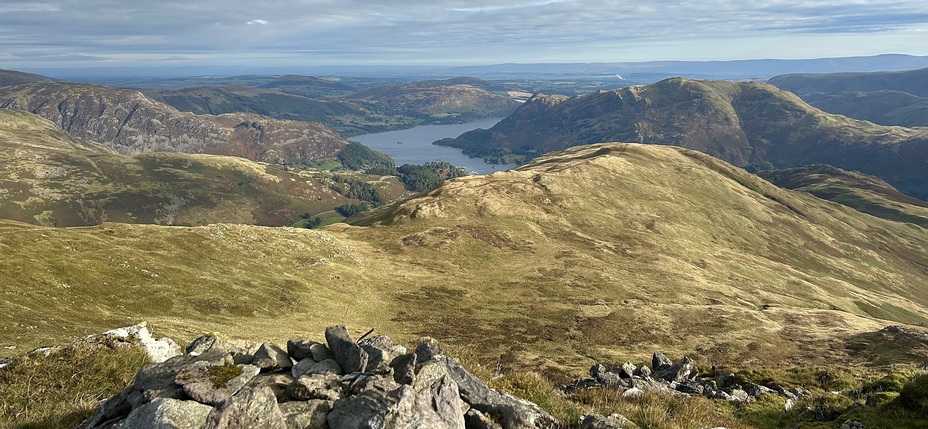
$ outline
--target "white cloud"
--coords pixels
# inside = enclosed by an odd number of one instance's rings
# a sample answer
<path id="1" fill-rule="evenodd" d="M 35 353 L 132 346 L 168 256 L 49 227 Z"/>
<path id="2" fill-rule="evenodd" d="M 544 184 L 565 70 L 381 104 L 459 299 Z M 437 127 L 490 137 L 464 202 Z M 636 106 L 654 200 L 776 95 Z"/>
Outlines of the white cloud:
<path id="1" fill-rule="evenodd" d="M 260 19 L 254 19 L 256 20 L 248 21 L 247 23 L 248 25 L 252 25 L 257 24 L 264 25 L 268 24 L 268 21 Z"/>

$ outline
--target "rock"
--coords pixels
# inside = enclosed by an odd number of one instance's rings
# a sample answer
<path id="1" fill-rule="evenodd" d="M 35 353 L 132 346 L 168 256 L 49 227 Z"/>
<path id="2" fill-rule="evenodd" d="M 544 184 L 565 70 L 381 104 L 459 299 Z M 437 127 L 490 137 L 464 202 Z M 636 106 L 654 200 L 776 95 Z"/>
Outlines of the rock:
<path id="1" fill-rule="evenodd" d="M 840 427 L 840 429 L 868 429 L 865 425 L 858 421 L 852 420 L 846 420 Z"/>
<path id="2" fill-rule="evenodd" d="M 306 359 L 313 359 L 312 349 L 312 345 L 319 344 L 318 342 L 306 340 L 300 340 L 292 339 L 287 341 L 287 354 L 295 360 L 300 361 Z"/>
<path id="3" fill-rule="evenodd" d="M 633 375 L 635 375 L 646 378 L 646 377 L 650 377 L 652 375 L 652 371 L 648 366 L 644 365 L 637 369 L 637 370 L 635 374 Z"/>
<path id="4" fill-rule="evenodd" d="M 640 427 L 620 414 L 613 414 L 609 416 L 595 415 L 586 415 L 581 418 L 580 423 L 580 429 L 636 429 Z"/>
<path id="5" fill-rule="evenodd" d="M 276 372 L 290 370 L 294 364 L 287 352 L 269 343 L 263 343 L 254 354 L 253 364 L 259 368 L 264 372 Z"/>
<path id="6" fill-rule="evenodd" d="M 726 399 L 733 402 L 753 402 L 754 398 L 747 393 L 743 390 L 739 389 L 734 389 L 727 393 L 728 397 Z"/>
<path id="7" fill-rule="evenodd" d="M 293 378 L 297 378 L 302 375 L 306 374 L 312 366 L 314 366 L 317 362 L 310 357 L 300 360 L 293 365 L 291 369 L 291 375 Z"/>
<path id="8" fill-rule="evenodd" d="M 328 374 L 314 374 L 312 375 L 303 375 L 293 381 L 288 388 L 287 392 L 290 397 L 294 399 L 303 401 L 316 399 L 321 400 L 336 401 L 342 397 L 342 388 L 336 375 Z"/>
<path id="9" fill-rule="evenodd" d="M 314 360 L 320 362 L 331 359 L 335 360 L 335 356 L 329 348 L 325 344 L 319 343 L 315 343 L 310 346 L 310 351 Z"/>
<path id="10" fill-rule="evenodd" d="M 323 400 L 310 400 L 308 401 L 296 401 L 279 404 L 279 408 L 283 415 L 289 429 L 328 429 L 326 416 L 332 407 L 332 402 Z"/>
<path id="11" fill-rule="evenodd" d="M 672 365 L 668 368 L 657 371 L 653 374 L 654 378 L 659 378 L 671 382 L 681 382 L 690 378 L 694 375 L 694 362 L 687 357 L 685 357 L 679 362 Z"/>
<path id="12" fill-rule="evenodd" d="M 221 408 L 215 409 L 209 414 L 205 427 L 207 429 L 229 429 L 252 428 L 277 429 L 287 429 L 287 423 L 277 403 L 276 398 L 270 388 L 264 387 L 255 389 L 243 389 L 227 401 Z"/>
<path id="13" fill-rule="evenodd" d="M 607 387 L 613 388 L 622 389 L 630 387 L 630 383 L 627 379 L 623 379 L 620 375 L 614 372 L 605 372 L 599 374 L 597 378 L 598 382 Z"/>
<path id="14" fill-rule="evenodd" d="M 670 369 L 671 366 L 673 366 L 673 363 L 667 356 L 660 352 L 655 352 L 652 356 L 652 363 L 651 367 L 653 371 L 662 371 Z"/>
<path id="15" fill-rule="evenodd" d="M 422 342 L 418 344 L 415 351 L 417 358 L 416 363 L 419 364 L 425 362 L 434 358 L 437 356 L 442 355 L 443 352 L 436 342 L 433 340 L 425 342 Z"/>
<path id="16" fill-rule="evenodd" d="M 136 374 L 135 382 L 127 400 L 131 407 L 135 408 L 159 398 L 183 399 L 185 395 L 184 389 L 174 381 L 176 376 L 184 367 L 200 361 L 212 362 L 232 359 L 231 355 L 223 351 L 211 350 L 198 355 L 183 355 L 174 357 L 160 363 L 146 365 Z"/>
<path id="17" fill-rule="evenodd" d="M 619 367 L 613 369 L 613 372 L 617 373 L 621 378 L 632 378 L 635 374 L 637 370 L 636 366 L 630 362 L 625 362 Z"/>
<path id="18" fill-rule="evenodd" d="M 366 339 L 360 343 L 361 348 L 365 350 L 369 358 L 367 368 L 368 372 L 388 373 L 391 370 L 389 365 L 393 359 L 406 353 L 406 348 L 402 346 L 394 344 L 392 340 L 388 337 L 383 335 L 379 335 L 369 339 Z"/>
<path id="19" fill-rule="evenodd" d="M 208 351 L 219 351 L 227 353 L 233 356 L 234 363 L 239 364 L 251 364 L 253 358 L 246 350 L 235 345 L 228 341 L 217 336 L 217 334 L 206 334 L 195 339 L 185 348 L 186 355 L 197 356 Z"/>
<path id="20" fill-rule="evenodd" d="M 751 396 L 758 399 L 762 396 L 766 394 L 774 394 L 775 392 L 774 390 L 761 385 L 759 385 L 752 383 L 748 383 L 744 386 L 744 390 Z"/>
<path id="21" fill-rule="evenodd" d="M 503 428 L 485 416 L 478 410 L 471 408 L 464 414 L 465 426 L 466 429 L 501 429 Z"/>
<path id="22" fill-rule="evenodd" d="M 689 394 L 703 395 L 706 389 L 704 385 L 696 381 L 691 380 L 687 380 L 681 382 L 677 384 L 676 389 L 677 391 Z"/>
<path id="23" fill-rule="evenodd" d="M 607 369 L 601 364 L 596 363 L 592 366 L 589 371 L 590 376 L 598 379 L 600 375 L 606 373 Z"/>
<path id="24" fill-rule="evenodd" d="M 132 411 L 122 424 L 123 428 L 179 429 L 199 429 L 203 427 L 209 414 L 213 408 L 194 401 L 188 401 L 165 398 L 159 398 Z"/>
<path id="25" fill-rule="evenodd" d="M 716 380 L 717 384 L 720 389 L 728 389 L 736 386 L 737 381 L 737 377 L 733 374 L 729 373 L 729 374 L 720 375 Z"/>
<path id="26" fill-rule="evenodd" d="M 622 394 L 623 397 L 628 398 L 633 398 L 642 396 L 645 392 L 641 389 L 636 387 L 632 387 L 632 388 L 625 390 Z"/>
<path id="27" fill-rule="evenodd" d="M 445 364 L 452 379 L 457 383 L 461 398 L 472 407 L 502 422 L 504 429 L 556 428 L 559 424 L 552 416 L 542 410 L 535 404 L 515 397 L 507 393 L 489 388 L 485 383 L 462 367 L 456 360 L 444 356 L 440 356 L 436 359 Z"/>
<path id="28" fill-rule="evenodd" d="M 290 399 L 287 391 L 294 378 L 287 374 L 283 373 L 269 373 L 267 374 L 258 374 L 247 383 L 244 388 L 254 389 L 262 387 L 269 387 L 279 402 L 284 402 Z"/>
<path id="29" fill-rule="evenodd" d="M 443 363 L 432 360 L 421 365 L 413 385 L 399 385 L 391 379 L 378 376 L 369 377 L 364 387 L 355 395 L 343 398 L 335 403 L 327 418 L 331 429 L 380 427 L 387 428 L 412 428 L 465 429 L 464 414 L 467 406 L 461 399 L 455 382 L 448 374 L 448 369 Z"/>
<path id="30" fill-rule="evenodd" d="M 109 340 L 114 339 L 121 341 L 140 344 L 147 354 L 152 363 L 158 363 L 163 362 L 168 359 L 181 354 L 180 346 L 170 338 L 155 339 L 148 330 L 146 321 L 132 326 L 114 329 L 93 337 L 97 339 L 105 339 Z"/>
<path id="31" fill-rule="evenodd" d="M 326 328 L 325 333 L 325 337 L 329 348 L 333 353 L 337 362 L 345 373 L 360 372 L 365 372 L 368 361 L 368 355 L 360 346 L 352 341 L 344 325 L 338 325 Z"/>
<path id="32" fill-rule="evenodd" d="M 203 404 L 220 405 L 230 398 L 261 371 L 255 365 L 235 365 L 230 357 L 219 361 L 198 361 L 186 366 L 179 371 L 175 378 L 175 382 L 183 387 L 184 392 L 191 398 Z"/>
<path id="33" fill-rule="evenodd" d="M 333 359 L 328 359 L 318 362 L 313 361 L 312 359 L 304 359 L 292 368 L 291 373 L 295 379 L 302 375 L 323 374 L 327 374 L 340 375 L 344 374 L 340 365 Z"/>
<path id="34" fill-rule="evenodd" d="M 412 384 L 415 376 L 415 369 L 417 357 L 416 352 L 410 353 L 398 356 L 390 362 L 389 366 L 393 368 L 393 374 L 395 382 L 402 384 Z"/>
<path id="35" fill-rule="evenodd" d="M 80 424 L 77 429 L 88 429 L 102 426 L 108 422 L 121 419 L 129 414 L 132 410 L 132 406 L 128 401 L 129 396 L 134 390 L 134 386 L 130 386 L 125 389 L 113 397 L 102 402 L 95 414 Z"/>

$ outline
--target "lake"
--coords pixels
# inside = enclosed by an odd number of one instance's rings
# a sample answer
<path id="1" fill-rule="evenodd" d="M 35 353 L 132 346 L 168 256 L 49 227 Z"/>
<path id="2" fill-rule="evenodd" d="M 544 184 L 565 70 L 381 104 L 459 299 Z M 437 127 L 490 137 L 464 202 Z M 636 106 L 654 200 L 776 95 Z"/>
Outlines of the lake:
<path id="1" fill-rule="evenodd" d="M 462 124 L 440 125 L 426 125 L 404 130 L 354 136 L 348 139 L 363 144 L 373 149 L 390 155 L 395 161 L 398 166 L 404 164 L 422 164 L 434 161 L 444 161 L 463 168 L 470 173 L 486 174 L 515 168 L 516 164 L 488 164 L 481 158 L 472 158 L 462 153 L 461 149 L 431 144 L 438 140 L 457 137 L 466 132 L 480 128 L 489 129 L 503 118 L 489 118 Z"/>

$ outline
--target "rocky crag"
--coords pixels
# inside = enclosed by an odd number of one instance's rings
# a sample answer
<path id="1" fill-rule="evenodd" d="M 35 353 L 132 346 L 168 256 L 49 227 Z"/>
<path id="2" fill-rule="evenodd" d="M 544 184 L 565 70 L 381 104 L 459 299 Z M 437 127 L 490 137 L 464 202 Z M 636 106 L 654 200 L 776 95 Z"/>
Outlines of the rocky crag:
<path id="1" fill-rule="evenodd" d="M 173 341 L 153 340 L 144 326 L 121 329 L 147 339 L 138 341 L 150 351 L 153 362 L 138 371 L 133 384 L 114 397 L 103 402 L 94 416 L 82 423 L 81 428 L 132 428 L 155 427 L 193 428 L 460 428 L 558 428 L 561 424 L 536 405 L 490 387 L 468 371 L 457 361 L 445 355 L 434 341 L 421 342 L 412 352 L 383 335 L 353 341 L 344 325 L 326 328 L 324 342 L 297 339 L 288 341 L 285 350 L 267 342 L 250 351 L 214 335 L 202 336 L 190 343 L 183 354 L 173 345 L 175 356 L 170 357 Z M 592 416 L 589 421 L 606 421 L 604 416 Z"/>
<path id="2" fill-rule="evenodd" d="M 3 87 L 0 91 L 0 108 L 22 110 L 37 114 L 55 123 L 71 136 L 106 144 L 120 153 L 131 155 L 153 152 L 201 153 L 239 156 L 253 160 L 272 163 L 304 163 L 319 159 L 334 157 L 348 142 L 323 124 L 272 119 L 258 115 L 238 114 L 214 116 L 183 113 L 165 104 L 156 101 L 138 91 L 103 86 L 62 82 L 34 82 L 26 84 Z"/>

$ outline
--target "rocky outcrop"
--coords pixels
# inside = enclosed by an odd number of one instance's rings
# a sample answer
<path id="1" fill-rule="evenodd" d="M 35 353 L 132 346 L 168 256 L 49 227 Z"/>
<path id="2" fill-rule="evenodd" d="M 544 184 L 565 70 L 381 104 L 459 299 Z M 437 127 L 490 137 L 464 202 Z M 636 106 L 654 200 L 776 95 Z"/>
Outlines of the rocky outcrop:
<path id="1" fill-rule="evenodd" d="M 753 402 L 765 395 L 771 394 L 781 396 L 793 402 L 805 397 L 810 397 L 811 393 L 803 389 L 792 388 L 788 389 L 781 386 L 765 386 L 752 383 L 740 383 L 734 374 L 724 374 L 714 377 L 700 375 L 693 360 L 685 356 L 675 363 L 661 352 L 655 352 L 652 356 L 651 368 L 646 365 L 638 367 L 629 362 L 614 366 L 610 369 L 601 364 L 596 364 L 591 367 L 589 377 L 578 379 L 562 389 L 569 394 L 583 389 L 598 388 L 607 388 L 619 390 L 626 397 L 633 397 L 648 392 L 653 392 L 672 395 L 697 395 L 712 399 L 720 399 L 736 402 Z"/>
<path id="2" fill-rule="evenodd" d="M 326 126 L 315 122 L 303 122 L 272 119 L 256 115 L 236 114 L 214 116 L 183 113 L 165 104 L 155 101 L 138 91 L 93 85 L 46 81 L 6 87 L 0 89 L 0 108 L 29 111 L 51 120 L 72 136 L 106 144 L 121 153 L 132 155 L 153 152 L 201 153 L 239 156 L 258 161 L 273 163 L 305 163 L 313 160 L 333 157 L 343 149 L 348 142 Z"/>
<path id="3" fill-rule="evenodd" d="M 412 353 L 383 335 L 355 342 L 343 325 L 326 328 L 326 344 L 300 339 L 288 341 L 286 351 L 266 342 L 253 351 L 246 351 L 214 335 L 206 335 L 191 342 L 184 354 L 145 366 L 139 371 L 132 386 L 102 403 L 95 415 L 82 424 L 80 428 L 133 428 L 156 427 L 197 428 L 300 428 L 331 429 L 404 428 L 460 429 L 483 428 L 528 429 L 561 427 L 554 418 L 534 404 L 488 386 L 453 359 L 444 355 L 435 343 L 423 343 Z"/>

